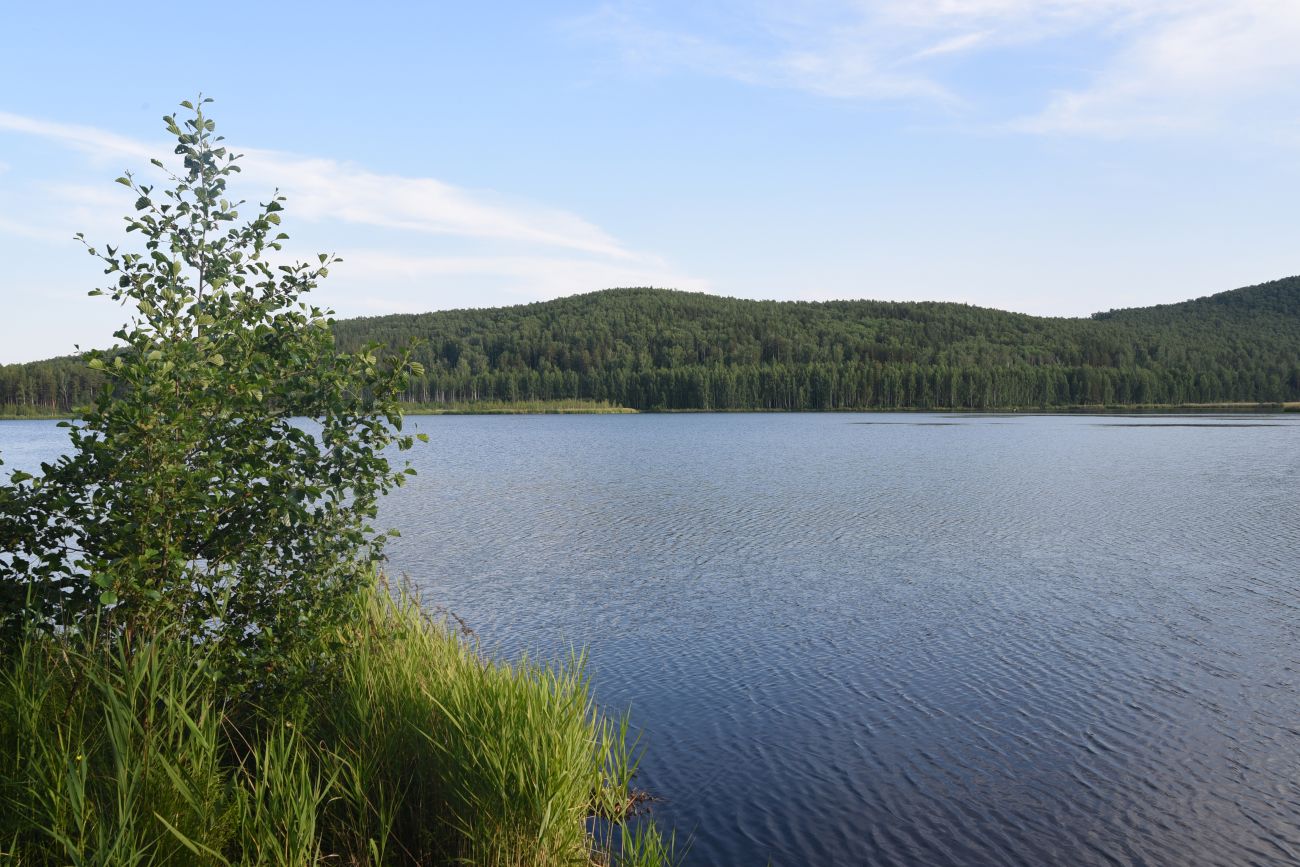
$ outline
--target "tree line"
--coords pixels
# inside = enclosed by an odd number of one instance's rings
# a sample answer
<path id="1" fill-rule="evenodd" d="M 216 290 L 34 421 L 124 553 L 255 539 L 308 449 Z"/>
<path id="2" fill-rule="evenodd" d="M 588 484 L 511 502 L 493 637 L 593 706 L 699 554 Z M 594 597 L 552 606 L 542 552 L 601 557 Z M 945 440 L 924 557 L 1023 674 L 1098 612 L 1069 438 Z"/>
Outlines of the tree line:
<path id="1" fill-rule="evenodd" d="M 952 303 L 754 301 L 658 289 L 614 289 L 521 306 L 351 319 L 334 323 L 336 342 L 345 351 L 376 341 L 397 348 L 418 340 L 413 357 L 424 365 L 424 374 L 413 378 L 404 398 L 419 404 L 568 399 L 607 401 L 643 410 L 813 410 L 895 408 L 1047 408 L 1071 406 L 1300 401 L 1300 278 L 1289 278 L 1177 304 L 1105 312 L 1086 318 L 1037 317 Z M 73 357 L 0 368 L 0 407 L 9 411 L 66 411 L 92 397 L 99 381 Z"/>

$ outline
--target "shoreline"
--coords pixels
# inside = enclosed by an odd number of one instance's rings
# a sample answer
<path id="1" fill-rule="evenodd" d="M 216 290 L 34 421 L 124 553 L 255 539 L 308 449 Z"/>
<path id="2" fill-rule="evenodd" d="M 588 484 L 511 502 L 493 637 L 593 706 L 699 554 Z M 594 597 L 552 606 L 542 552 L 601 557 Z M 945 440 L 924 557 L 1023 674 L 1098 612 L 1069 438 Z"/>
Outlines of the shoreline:
<path id="1" fill-rule="evenodd" d="M 930 413 L 964 415 L 1101 415 L 1131 413 L 1155 414 L 1164 413 L 1186 415 L 1221 413 L 1262 414 L 1300 413 L 1300 402 L 1246 402 L 1187 404 L 1137 404 L 1081 405 L 1050 407 L 990 407 L 986 408 L 950 407 L 853 407 L 793 410 L 761 408 L 718 409 L 714 408 L 640 410 L 614 405 L 585 405 L 562 402 L 552 405 L 547 401 L 514 404 L 451 404 L 443 406 L 424 404 L 402 406 L 403 415 L 416 416 L 460 415 L 614 415 L 649 414 L 792 414 L 803 413 L 816 414 L 855 413 L 871 414 L 892 413 Z M 73 413 L 42 413 L 27 415 L 0 415 L 0 421 L 46 421 L 71 420 L 80 417 Z"/>

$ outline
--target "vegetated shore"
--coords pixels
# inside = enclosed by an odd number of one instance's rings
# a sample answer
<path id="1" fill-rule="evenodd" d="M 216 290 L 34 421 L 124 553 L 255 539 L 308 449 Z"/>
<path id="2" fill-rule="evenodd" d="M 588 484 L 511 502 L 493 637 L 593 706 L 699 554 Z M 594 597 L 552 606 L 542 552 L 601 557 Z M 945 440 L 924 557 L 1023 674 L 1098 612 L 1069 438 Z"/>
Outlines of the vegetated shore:
<path id="1" fill-rule="evenodd" d="M 403 404 L 403 414 L 412 416 L 441 415 L 618 414 L 659 413 L 778 413 L 799 412 L 888 413 L 1021 414 L 1025 415 L 1064 414 L 1104 414 L 1134 412 L 1171 412 L 1192 414 L 1211 412 L 1300 412 L 1300 402 L 1239 402 L 1160 404 L 1122 404 L 1037 407 L 1015 406 L 983 408 L 955 407 L 846 407 L 822 410 L 746 409 L 662 409 L 638 410 L 601 401 L 577 401 L 461 402 L 434 404 Z M 28 413 L 0 413 L 0 421 L 29 420 L 66 420 L 76 418 L 77 414 L 39 411 Z"/>
<path id="2" fill-rule="evenodd" d="M 1260 413 L 1300 412 L 1300 402 L 1225 402 L 1220 403 L 1071 405 L 1042 407 L 1028 406 L 1011 406 L 980 408 L 932 406 L 928 407 L 840 407 L 828 409 L 808 409 L 792 410 L 778 409 L 654 409 L 641 411 L 651 413 L 679 414 L 796 413 L 852 413 L 871 414 L 894 413 L 929 413 L 983 415 L 1073 415 L 1139 413 L 1166 413 L 1195 414 L 1227 412 Z"/>
<path id="3" fill-rule="evenodd" d="M 476 415 L 517 414 L 635 414 L 637 410 L 602 401 L 588 400 L 530 400 L 513 402 L 505 401 L 492 401 L 403 404 L 403 415 Z"/>
<path id="4" fill-rule="evenodd" d="M 528 867 L 561 864 L 667 867 L 677 862 L 673 839 L 633 816 L 644 796 L 630 786 L 638 758 L 630 741 L 626 717 L 609 717 L 596 708 L 580 660 L 573 664 L 501 661 L 482 654 L 468 629 L 426 613 L 414 597 L 381 584 L 356 596 L 356 613 L 301 655 L 281 661 L 293 691 L 229 694 L 222 687 L 223 648 L 175 639 L 167 632 L 133 642 L 84 640 L 79 634 L 28 630 L 0 660 L 0 861 L 36 865 L 69 863 L 179 865 L 285 864 L 506 864 Z"/>
<path id="5" fill-rule="evenodd" d="M 1175 304 L 1101 312 L 1086 318 L 1038 317 L 953 303 L 854 301 L 806 302 L 757 301 L 662 289 L 610 289 L 524 305 L 337 320 L 332 326 L 337 349 L 352 352 L 373 344 L 410 348 L 421 369 L 406 384 L 405 400 L 435 408 L 446 401 L 593 400 L 638 409 L 824 410 L 836 407 L 963 406 L 982 411 L 1103 404 L 1204 404 L 1300 401 L 1300 277 L 1292 277 Z M 20 405 L 69 410 L 92 401 L 103 387 L 103 377 L 74 355 L 0 366 L 0 415 Z"/>

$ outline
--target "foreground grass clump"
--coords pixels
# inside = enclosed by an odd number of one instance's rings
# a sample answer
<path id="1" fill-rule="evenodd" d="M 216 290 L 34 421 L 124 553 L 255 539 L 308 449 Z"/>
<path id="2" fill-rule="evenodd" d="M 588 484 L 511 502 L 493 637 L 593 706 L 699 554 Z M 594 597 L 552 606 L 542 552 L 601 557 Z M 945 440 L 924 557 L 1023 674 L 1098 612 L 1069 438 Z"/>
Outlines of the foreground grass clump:
<path id="1" fill-rule="evenodd" d="M 358 597 L 356 615 L 325 640 L 337 649 L 332 664 L 308 671 L 304 688 L 269 708 L 222 689 L 209 648 L 162 634 L 133 645 L 32 632 L 0 665 L 0 861 L 27 865 L 442 865 L 661 865 L 672 861 L 671 847 L 648 822 L 624 823 L 635 797 L 628 784 L 635 765 L 626 742 L 626 725 L 596 712 L 578 660 L 570 666 L 487 661 L 464 636 L 425 615 L 411 597 L 377 588 Z"/>

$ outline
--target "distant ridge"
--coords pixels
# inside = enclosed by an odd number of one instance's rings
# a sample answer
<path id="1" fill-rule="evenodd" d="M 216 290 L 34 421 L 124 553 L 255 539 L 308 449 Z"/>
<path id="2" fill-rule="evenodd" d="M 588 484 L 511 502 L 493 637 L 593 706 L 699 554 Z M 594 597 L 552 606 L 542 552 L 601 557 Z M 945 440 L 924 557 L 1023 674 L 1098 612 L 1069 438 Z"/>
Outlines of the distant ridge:
<path id="1" fill-rule="evenodd" d="M 1113 318 L 1118 317 L 1147 318 L 1164 314 L 1213 315 L 1228 313 L 1247 315 L 1271 315 L 1295 318 L 1300 316 L 1300 275 L 1222 292 L 1186 301 L 1140 308 L 1131 308 L 1094 314 L 1092 318 Z"/>
<path id="2" fill-rule="evenodd" d="M 348 319 L 334 325 L 339 346 L 351 349 L 373 339 L 397 346 L 416 338 L 426 375 L 412 384 L 408 397 L 415 403 L 576 399 L 604 401 L 644 410 L 806 410 L 908 408 L 992 409 L 1221 403 L 1276 403 L 1300 400 L 1300 277 L 1292 277 L 1174 304 L 1106 311 L 1086 318 L 1047 318 L 947 302 L 760 301 L 650 288 L 611 289 L 518 306 Z M 0 408 L 43 407 L 60 412 L 89 398 L 98 381 L 74 358 L 0 367 Z"/>

